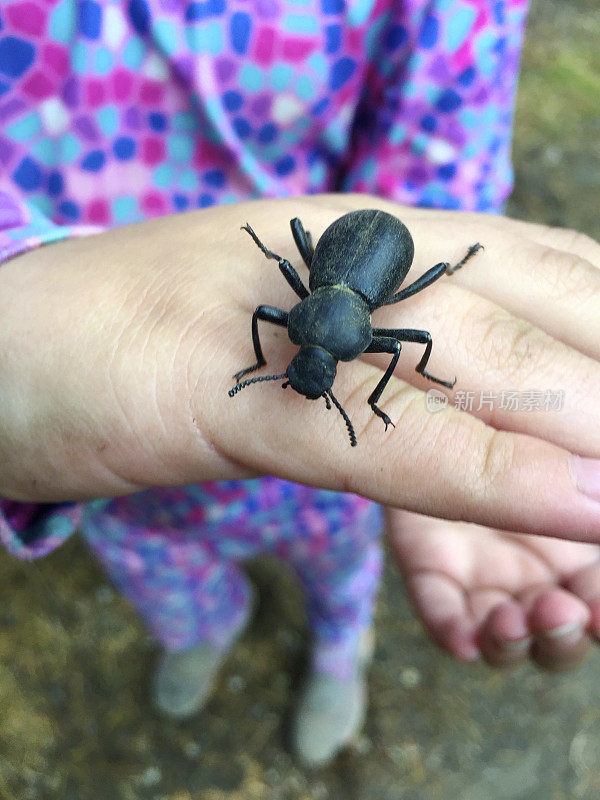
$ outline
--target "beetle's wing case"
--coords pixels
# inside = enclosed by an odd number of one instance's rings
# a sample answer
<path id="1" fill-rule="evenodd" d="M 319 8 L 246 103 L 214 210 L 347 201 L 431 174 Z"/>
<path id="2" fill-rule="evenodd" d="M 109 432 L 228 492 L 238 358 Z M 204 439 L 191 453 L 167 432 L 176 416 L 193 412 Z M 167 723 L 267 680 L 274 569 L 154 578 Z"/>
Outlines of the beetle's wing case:
<path id="1" fill-rule="evenodd" d="M 383 211 L 370 209 L 350 212 L 332 223 L 325 231 L 317 243 L 311 266 L 309 286 L 311 291 L 321 286 L 342 284 L 360 293 L 370 304 L 371 309 L 375 309 L 396 292 L 407 274 L 413 260 L 414 248 L 412 237 L 406 226 L 396 217 Z"/>

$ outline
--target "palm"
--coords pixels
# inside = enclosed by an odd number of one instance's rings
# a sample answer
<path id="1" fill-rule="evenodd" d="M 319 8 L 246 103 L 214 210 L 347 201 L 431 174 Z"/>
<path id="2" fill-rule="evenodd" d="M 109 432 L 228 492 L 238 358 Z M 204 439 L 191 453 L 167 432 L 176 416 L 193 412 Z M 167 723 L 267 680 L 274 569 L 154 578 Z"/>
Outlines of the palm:
<path id="1" fill-rule="evenodd" d="M 438 642 L 457 656 L 468 659 L 475 657 L 477 650 L 492 664 L 510 665 L 530 656 L 542 666 L 556 669 L 567 668 L 578 664 L 589 647 L 589 635 L 598 634 L 600 618 L 600 547 L 595 545 L 507 533 L 462 523 L 451 523 L 404 512 L 389 511 L 390 541 L 419 615 Z"/>

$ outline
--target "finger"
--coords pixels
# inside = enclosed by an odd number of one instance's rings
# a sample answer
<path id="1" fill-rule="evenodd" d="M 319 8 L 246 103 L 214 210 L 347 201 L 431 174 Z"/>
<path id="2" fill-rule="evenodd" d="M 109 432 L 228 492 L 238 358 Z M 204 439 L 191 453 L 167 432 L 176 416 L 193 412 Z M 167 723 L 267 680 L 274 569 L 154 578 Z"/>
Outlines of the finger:
<path id="1" fill-rule="evenodd" d="M 495 607 L 482 627 L 480 643 L 482 654 L 490 664 L 501 666 L 513 666 L 530 657 L 543 668 L 555 671 L 571 670 L 582 662 L 589 650 L 592 641 L 586 631 L 590 618 L 590 613 L 586 604 L 569 592 L 557 587 L 530 587 L 521 597 Z"/>
<path id="2" fill-rule="evenodd" d="M 469 544 L 473 549 L 474 543 L 452 535 L 454 527 L 443 521 L 412 514 L 392 512 L 388 515 L 390 522 L 390 543 L 405 577 L 408 590 L 419 615 L 437 643 L 461 659 L 472 660 L 480 653 L 490 665 L 497 667 L 513 667 L 529 658 L 533 638 L 524 605 L 511 596 L 511 583 L 518 592 L 520 571 L 515 565 L 503 567 L 500 549 L 495 558 L 492 573 L 481 574 L 476 558 L 469 557 Z M 414 537 L 430 541 L 425 548 Z M 439 572 L 435 571 L 435 564 L 443 564 Z M 480 528 L 479 535 L 485 537 L 486 531 Z M 540 566 L 539 575 L 545 575 L 546 571 Z"/>
<path id="3" fill-rule="evenodd" d="M 385 308 L 382 317 L 386 325 L 421 328 L 431 331 L 434 347 L 427 370 L 438 378 L 459 378 L 453 392 L 443 391 L 457 407 L 479 416 L 498 429 L 508 429 L 534 435 L 589 456 L 600 456 L 600 362 L 593 359 L 549 336 L 538 328 L 513 316 L 500 307 L 457 286 L 437 286 L 398 305 L 395 310 Z M 412 371 L 422 353 L 412 344 L 404 348 L 396 373 L 427 391 L 436 386 Z"/>
<path id="4" fill-rule="evenodd" d="M 492 666 L 511 667 L 527 659 L 532 641 L 525 609 L 512 595 L 517 595 L 526 580 L 549 580 L 551 570 L 531 551 L 511 546 L 511 542 L 486 529 L 447 522 L 425 516 L 388 510 L 388 536 L 417 612 L 438 643 L 459 657 L 465 658 L 465 652 L 480 653 Z"/>
<path id="5" fill-rule="evenodd" d="M 438 643 L 460 657 L 465 654 L 455 651 L 457 628 L 473 648 L 478 648 L 485 660 L 493 666 L 512 667 L 539 654 L 544 667 L 556 669 L 571 668 L 586 651 L 582 639 L 589 643 L 587 632 L 593 633 L 594 615 L 587 598 L 599 598 L 600 566 L 596 546 L 530 536 L 501 535 L 497 532 L 388 509 L 387 516 L 389 541 L 419 615 Z M 564 588 L 557 587 L 563 574 Z M 589 558 L 587 566 L 580 565 Z"/>
<path id="6" fill-rule="evenodd" d="M 476 593 L 482 590 L 486 597 L 486 604 L 476 600 L 470 607 L 478 621 L 482 621 L 497 602 L 494 592 L 504 601 L 509 597 L 516 597 L 525 586 L 549 583 L 556 577 L 557 570 L 552 560 L 545 557 L 542 550 L 559 550 L 566 565 L 570 562 L 564 549 L 574 549 L 572 543 L 543 537 L 502 534 L 496 530 L 469 524 L 447 521 L 412 513 L 387 509 L 387 526 L 391 545 L 403 572 L 438 570 L 470 592 Z M 590 553 L 598 553 L 594 545 L 577 544 L 576 549 L 589 548 Z M 525 544 L 531 541 L 539 543 L 539 552 Z M 493 597 L 493 605 L 488 601 Z"/>
<path id="7" fill-rule="evenodd" d="M 460 585 L 449 580 L 448 576 L 425 570 L 424 571 L 410 574 L 407 579 L 407 588 L 422 621 L 437 644 L 450 652 L 458 658 L 465 661 L 472 661 L 479 658 L 480 650 L 476 642 L 477 629 L 467 607 L 466 597 Z"/>
<path id="8" fill-rule="evenodd" d="M 598 558 L 566 580 L 564 587 L 541 583 L 516 594 L 509 604 L 496 608 L 485 624 L 485 642 L 481 644 L 482 654 L 493 664 L 498 659 L 504 663 L 508 659 L 516 662 L 528 655 L 543 668 L 558 671 L 575 668 L 583 661 L 590 648 L 597 618 L 590 600 L 598 597 L 596 592 L 599 582 Z M 541 556 L 550 559 L 549 567 L 552 572 L 562 560 L 562 569 L 558 566 L 556 580 L 560 580 L 561 570 L 566 576 L 573 573 L 569 563 L 569 553 L 576 555 L 566 542 L 558 541 L 550 543 L 538 537 L 521 537 L 522 544 L 529 544 L 535 553 L 539 542 Z M 578 550 L 577 559 L 581 558 L 582 550 Z M 596 552 L 590 548 L 590 556 Z"/>
<path id="9" fill-rule="evenodd" d="M 480 655 L 476 642 L 477 622 L 472 615 L 465 586 L 472 567 L 472 549 L 462 536 L 451 536 L 454 529 L 448 522 L 396 509 L 386 508 L 386 525 L 388 541 L 402 575 L 413 604 L 422 622 L 438 645 L 462 660 L 469 661 L 476 660 Z"/>
<path id="10" fill-rule="evenodd" d="M 578 256 L 582 259 L 588 261 L 596 268 L 600 268 L 600 243 L 583 233 L 579 231 L 566 228 L 554 227 L 527 221 L 511 219 L 510 223 L 513 230 L 524 238 L 533 241 L 546 248 L 552 248 L 567 254 L 572 254 Z M 501 217 L 490 217 L 489 221 L 501 228 L 506 228 L 505 220 Z"/>
<path id="11" fill-rule="evenodd" d="M 533 659 L 541 666 L 552 671 L 561 671 L 571 669 L 581 664 L 590 649 L 591 641 L 587 631 L 591 615 L 588 606 L 579 598 L 562 588 L 552 588 L 546 591 L 533 592 L 530 601 L 526 596 L 523 601 L 525 606 L 529 606 L 528 615 L 529 626 L 534 636 L 531 652 Z"/>
<path id="12" fill-rule="evenodd" d="M 438 284 L 462 286 L 493 302 L 517 318 L 525 320 L 557 339 L 595 358 L 600 359 L 600 258 L 600 245 L 582 236 L 583 244 L 578 244 L 575 252 L 553 246 L 550 242 L 556 241 L 566 247 L 569 241 L 580 241 L 572 234 L 549 234 L 546 243 L 521 236 L 512 224 L 484 221 L 477 225 L 465 225 L 461 233 L 464 244 L 457 242 L 456 221 L 441 222 L 432 230 L 425 220 L 411 225 L 416 247 L 415 264 L 407 279 L 409 283 L 434 263 L 441 261 L 457 262 L 463 257 L 469 244 L 479 240 L 485 247 L 460 270 Z"/>
<path id="13" fill-rule="evenodd" d="M 591 563 L 584 567 L 569 578 L 565 583 L 565 587 L 574 594 L 586 602 L 590 616 L 588 627 L 589 632 L 598 639 L 600 636 L 600 560 L 596 559 Z"/>
<path id="14" fill-rule="evenodd" d="M 574 254 L 600 268 L 600 243 L 580 231 L 511 218 L 501 215 L 472 212 L 460 212 L 460 219 L 462 223 L 461 230 L 466 233 L 469 229 L 482 232 L 480 239 L 485 238 L 483 234 L 491 229 L 495 229 L 500 234 L 500 238 L 517 236 L 523 239 L 536 242 L 543 247 L 548 247 Z M 417 208 L 402 209 L 400 216 L 415 226 L 419 224 L 430 225 L 430 212 Z M 436 210 L 436 220 L 446 223 L 453 230 L 452 241 L 456 241 L 457 216 L 455 212 L 450 211 Z"/>
<path id="15" fill-rule="evenodd" d="M 527 621 L 526 614 L 522 605 L 514 600 L 510 599 L 495 606 L 490 612 L 486 620 L 482 623 L 478 638 L 478 643 L 483 656 L 490 665 L 500 667 L 514 667 L 528 659 L 533 639 Z"/>
<path id="16" fill-rule="evenodd" d="M 594 460 L 573 459 L 565 450 L 532 437 L 494 430 L 475 418 L 450 408 L 441 414 L 427 414 L 421 392 L 393 378 L 390 382 L 385 406 L 397 427 L 386 432 L 365 401 L 381 376 L 381 371 L 356 361 L 344 366 L 335 384 L 336 395 L 355 425 L 359 447 L 349 447 L 342 418 L 319 401 L 310 402 L 293 391 L 270 385 L 249 388 L 234 399 L 228 399 L 224 375 L 233 374 L 235 365 L 222 364 L 205 374 L 192 399 L 192 410 L 200 431 L 206 432 L 210 448 L 238 464 L 251 465 L 262 472 L 321 487 L 356 492 L 384 504 L 448 519 L 461 519 L 503 529 L 593 541 L 600 541 L 600 464 Z M 222 391 L 223 402 L 206 403 L 207 386 L 213 394 Z"/>
<path id="17" fill-rule="evenodd" d="M 478 273 L 464 276 L 457 273 L 457 282 L 492 300 L 516 317 L 527 321 L 546 333 L 596 359 L 600 358 L 600 322 L 598 311 L 600 304 L 600 270 L 588 260 L 572 252 L 563 251 L 528 240 L 513 240 L 507 242 L 504 236 L 504 246 L 493 251 L 493 243 L 480 258 L 481 268 Z"/>
<path id="18" fill-rule="evenodd" d="M 591 650 L 592 642 L 588 635 L 584 634 L 574 642 L 557 641 L 547 637 L 536 637 L 531 649 L 531 657 L 541 668 L 554 672 L 565 672 L 577 668 L 585 661 Z"/>

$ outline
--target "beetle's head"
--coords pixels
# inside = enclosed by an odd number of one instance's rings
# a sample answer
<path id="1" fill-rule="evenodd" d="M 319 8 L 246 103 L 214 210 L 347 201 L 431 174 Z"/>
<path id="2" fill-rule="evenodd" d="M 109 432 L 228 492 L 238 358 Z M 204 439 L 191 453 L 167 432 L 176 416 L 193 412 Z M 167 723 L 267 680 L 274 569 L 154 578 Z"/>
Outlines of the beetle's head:
<path id="1" fill-rule="evenodd" d="M 287 368 L 286 375 L 292 388 L 309 399 L 317 399 L 330 389 L 335 379 L 337 366 L 337 360 L 328 352 L 321 347 L 313 346 L 307 346 L 301 348 Z"/>
<path id="2" fill-rule="evenodd" d="M 289 384 L 299 393 L 310 399 L 317 399 L 322 396 L 325 400 L 327 409 L 331 409 L 331 402 L 335 405 L 345 421 L 352 446 L 356 446 L 357 442 L 353 426 L 348 416 L 331 391 L 331 387 L 336 377 L 337 361 L 331 354 L 320 347 L 314 346 L 309 346 L 301 348 L 287 368 L 286 373 L 255 377 L 238 383 L 229 391 L 229 396 L 233 397 L 242 389 L 248 386 L 266 381 L 273 381 L 288 378 L 281 386 L 285 389 Z"/>

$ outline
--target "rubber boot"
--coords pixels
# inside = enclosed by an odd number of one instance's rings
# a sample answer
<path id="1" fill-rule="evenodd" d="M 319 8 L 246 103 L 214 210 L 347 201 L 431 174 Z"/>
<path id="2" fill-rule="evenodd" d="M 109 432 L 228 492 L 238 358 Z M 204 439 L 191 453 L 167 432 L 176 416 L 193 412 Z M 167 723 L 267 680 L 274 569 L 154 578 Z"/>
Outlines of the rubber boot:
<path id="1" fill-rule="evenodd" d="M 225 646 L 217 647 L 206 640 L 191 649 L 173 651 L 165 650 L 160 657 L 154 674 L 152 694 L 153 705 L 158 712 L 168 717 L 176 719 L 186 719 L 201 711 L 211 696 L 219 670 L 238 638 L 243 634 L 249 622 L 254 602 L 252 602 L 245 616 L 228 638 Z"/>
<path id="2" fill-rule="evenodd" d="M 371 661 L 373 649 L 373 636 L 371 630 L 364 635 L 356 657 L 356 661 L 342 678 L 328 673 L 314 671 L 310 673 L 305 683 L 296 712 L 292 734 L 293 747 L 297 758 L 304 766 L 314 768 L 326 765 L 346 746 L 356 738 L 362 727 L 366 715 L 367 701 L 366 671 Z"/>

